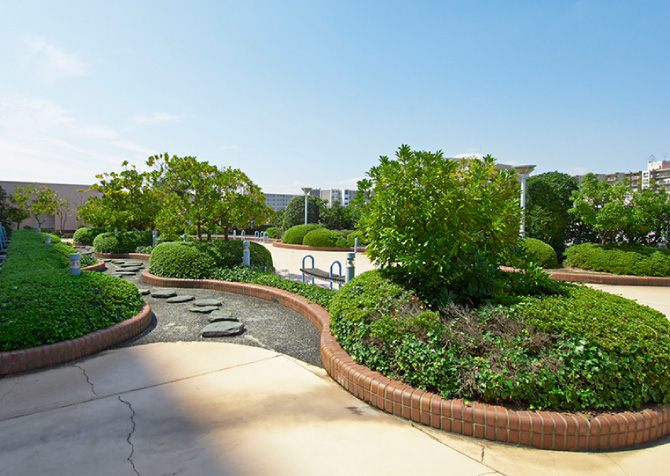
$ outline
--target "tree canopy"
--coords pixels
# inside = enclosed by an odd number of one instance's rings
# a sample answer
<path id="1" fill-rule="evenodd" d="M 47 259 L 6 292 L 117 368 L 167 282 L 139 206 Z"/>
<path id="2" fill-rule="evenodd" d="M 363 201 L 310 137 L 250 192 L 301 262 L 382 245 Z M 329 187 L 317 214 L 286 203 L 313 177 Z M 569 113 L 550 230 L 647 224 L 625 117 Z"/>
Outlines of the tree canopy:
<path id="1" fill-rule="evenodd" d="M 57 192 L 45 186 L 36 183 L 25 186 L 16 186 L 10 199 L 19 206 L 18 207 L 32 214 L 41 229 L 45 219 L 44 215 L 55 214 L 59 206 L 59 197 Z"/>
<path id="2" fill-rule="evenodd" d="M 364 208 L 360 228 L 368 237 L 367 253 L 375 263 L 418 291 L 421 295 L 440 301 L 455 299 L 474 302 L 492 295 L 501 286 L 499 264 L 515 251 L 518 243 L 521 211 L 518 203 L 519 189 L 514 170 L 495 170 L 495 158 L 452 160 L 444 158 L 442 152 L 412 151 L 408 145 L 402 145 L 396 153 L 395 160 L 382 155 L 379 164 L 366 173 L 370 178 L 359 181 L 359 190 L 369 200 Z"/>

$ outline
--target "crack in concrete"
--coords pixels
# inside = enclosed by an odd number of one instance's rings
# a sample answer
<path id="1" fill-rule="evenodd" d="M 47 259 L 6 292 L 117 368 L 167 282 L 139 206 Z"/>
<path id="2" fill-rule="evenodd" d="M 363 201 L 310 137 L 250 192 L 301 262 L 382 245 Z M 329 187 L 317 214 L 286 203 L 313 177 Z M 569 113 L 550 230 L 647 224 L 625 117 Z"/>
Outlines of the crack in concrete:
<path id="1" fill-rule="evenodd" d="M 13 383 L 10 387 L 0 398 L 0 402 L 2 402 L 12 391 L 17 385 L 18 385 L 19 381 L 17 377 L 16 379 L 14 379 Z"/>
<path id="2" fill-rule="evenodd" d="M 79 365 L 75 365 L 73 366 L 81 370 L 85 377 L 88 384 L 90 385 L 92 393 L 97 396 L 98 396 L 97 392 L 95 390 L 94 385 L 90 379 L 85 369 Z"/>
<path id="3" fill-rule="evenodd" d="M 134 472 L 139 476 L 141 474 L 138 472 L 132 459 L 135 450 L 134 445 L 131 440 L 133 434 L 134 434 L 136 427 L 136 423 L 134 418 L 135 416 L 135 412 L 130 402 L 123 400 L 119 394 L 118 400 L 124 404 L 129 408 L 131 412 L 131 416 L 132 428 L 126 439 L 127 443 L 130 445 L 131 449 L 130 454 L 127 459 L 130 463 L 132 467 Z"/>
<path id="4" fill-rule="evenodd" d="M 485 459 L 485 451 L 486 447 L 484 446 L 482 446 L 482 449 L 480 458 L 480 462 L 482 462 L 483 463 Z"/>

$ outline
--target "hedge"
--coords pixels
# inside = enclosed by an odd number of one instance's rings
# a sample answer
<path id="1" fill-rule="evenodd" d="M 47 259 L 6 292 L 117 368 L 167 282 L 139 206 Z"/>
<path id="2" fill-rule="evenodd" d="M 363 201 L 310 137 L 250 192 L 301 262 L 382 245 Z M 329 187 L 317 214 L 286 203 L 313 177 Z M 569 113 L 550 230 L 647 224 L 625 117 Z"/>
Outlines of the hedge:
<path id="1" fill-rule="evenodd" d="M 106 232 L 106 229 L 99 227 L 79 227 L 75 232 L 73 236 L 73 242 L 83 244 L 92 245 L 94 240 L 96 236 L 102 233 Z"/>
<path id="2" fill-rule="evenodd" d="M 68 254 L 76 251 L 64 243 L 45 245 L 43 235 L 31 230 L 18 230 L 14 234 L 8 250 L 8 255 L 0 275 L 0 350 L 11 350 L 41 345 L 78 337 L 86 333 L 112 325 L 136 315 L 144 304 L 135 285 L 122 279 L 100 273 L 83 271 L 79 276 L 70 276 Z"/>
<path id="3" fill-rule="evenodd" d="M 318 228 L 308 232 L 304 237 L 302 244 L 307 246 L 318 247 L 339 247 L 346 248 L 347 246 L 346 240 L 342 233 L 337 231 L 331 230 L 324 228 Z"/>
<path id="4" fill-rule="evenodd" d="M 230 268 L 238 266 L 243 263 L 243 242 L 238 240 L 214 240 L 206 241 L 169 242 L 157 245 L 151 253 L 149 263 L 149 271 L 153 274 L 164 277 L 175 277 L 193 279 L 203 279 L 212 277 L 213 272 L 219 268 Z M 258 243 L 250 242 L 250 265 L 264 269 L 273 269 L 271 252 Z"/>
<path id="5" fill-rule="evenodd" d="M 147 246 L 152 244 L 152 231 L 121 231 L 119 232 L 108 232 L 97 235 L 93 241 L 93 248 L 95 252 L 102 253 L 130 253 L 135 252 L 138 246 Z"/>
<path id="6" fill-rule="evenodd" d="M 523 247 L 526 251 L 531 261 L 543 268 L 558 268 L 558 261 L 556 252 L 550 245 L 538 239 L 532 238 L 523 238 L 521 241 Z"/>
<path id="7" fill-rule="evenodd" d="M 600 245 L 591 243 L 586 243 L 571 246 L 565 250 L 566 258 L 563 266 L 575 267 L 588 270 L 604 272 L 620 275 L 670 277 L 670 250 L 641 245 L 615 244 Z"/>
<path id="8" fill-rule="evenodd" d="M 290 228 L 284 232 L 281 239 L 282 243 L 291 244 L 295 244 L 302 245 L 305 235 L 309 232 L 322 226 L 315 224 L 308 224 L 306 225 L 297 225 Z"/>

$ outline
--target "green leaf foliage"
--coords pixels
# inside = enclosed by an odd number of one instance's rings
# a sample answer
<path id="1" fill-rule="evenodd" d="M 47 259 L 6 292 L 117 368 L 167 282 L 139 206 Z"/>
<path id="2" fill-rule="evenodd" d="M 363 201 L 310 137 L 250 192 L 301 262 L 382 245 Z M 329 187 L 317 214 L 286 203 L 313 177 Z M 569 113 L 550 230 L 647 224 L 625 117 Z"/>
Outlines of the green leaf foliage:
<path id="1" fill-rule="evenodd" d="M 265 230 L 268 234 L 269 239 L 270 238 L 277 239 L 281 238 L 283 231 L 280 227 L 270 227 Z"/>
<path id="2" fill-rule="evenodd" d="M 558 263 L 556 251 L 548 244 L 540 240 L 532 238 L 525 238 L 521 240 L 521 245 L 525 250 L 529 259 L 534 263 L 543 268 L 554 268 L 558 267 Z"/>
<path id="3" fill-rule="evenodd" d="M 73 236 L 73 242 L 83 244 L 92 245 L 95 238 L 98 235 L 106 232 L 107 230 L 103 228 L 97 227 L 79 227 L 75 232 Z"/>
<path id="4" fill-rule="evenodd" d="M 566 251 L 566 258 L 563 265 L 594 271 L 605 272 L 620 275 L 670 277 L 670 250 L 649 246 L 614 243 L 602 245 L 586 243 L 569 247 Z"/>
<path id="5" fill-rule="evenodd" d="M 243 261 L 243 242 L 235 240 L 215 240 L 208 241 L 167 242 L 157 245 L 151 253 L 149 264 L 149 271 L 157 276 L 178 278 L 199 279 L 211 278 L 215 270 L 219 268 L 230 268 L 240 266 Z M 252 266 L 264 269 L 273 269 L 271 252 L 258 243 L 250 242 L 250 261 Z"/>
<path id="6" fill-rule="evenodd" d="M 305 224 L 305 196 L 297 196 L 292 198 L 283 213 L 283 220 L 282 227 L 286 230 L 297 225 Z M 308 224 L 314 224 L 319 223 L 321 211 L 326 208 L 326 201 L 312 195 L 309 195 L 307 201 L 308 212 L 307 221 Z"/>
<path id="7" fill-rule="evenodd" d="M 496 404 L 505 404 L 530 408 L 574 411 L 638 409 L 645 404 L 666 404 L 670 402 L 670 376 L 666 373 L 670 360 L 670 325 L 662 314 L 628 300 L 586 288 L 562 284 L 562 292 L 553 296 L 529 297 L 511 307 L 486 305 L 468 309 L 452 303 L 434 312 L 412 292 L 386 278 L 377 270 L 362 274 L 343 286 L 335 295 L 330 305 L 331 329 L 337 340 L 352 357 L 372 369 L 416 387 L 435 392 L 446 398 L 460 398 Z"/>
<path id="8" fill-rule="evenodd" d="M 97 235 L 93 241 L 93 247 L 95 252 L 104 253 L 130 253 L 135 252 L 138 246 L 147 246 L 152 244 L 152 231 L 120 231 L 118 232 L 108 232 Z"/>
<path id="9" fill-rule="evenodd" d="M 435 152 L 414 151 L 404 144 L 396 153 L 396 159 L 380 157 L 380 163 L 368 172 L 370 179 L 359 182 L 359 191 L 369 200 L 364 209 L 360 227 L 370 241 L 366 249 L 371 259 L 383 269 L 394 269 L 394 275 L 431 302 L 446 302 L 452 299 L 475 303 L 490 298 L 499 290 L 501 272 L 499 266 L 514 250 L 518 241 L 520 218 L 519 189 L 514 170 L 496 170 L 495 161 L 491 156 L 480 159 L 451 160 L 444 157 L 441 151 Z"/>
<path id="10" fill-rule="evenodd" d="M 291 244 L 295 244 L 302 245 L 304 238 L 307 233 L 321 227 L 317 224 L 310 224 L 304 225 L 297 225 L 290 228 L 285 231 L 281 239 L 282 243 Z"/>
<path id="11" fill-rule="evenodd" d="M 45 245 L 43 236 L 30 230 L 19 230 L 14 233 L 8 252 L 8 257 L 0 274 L 0 350 L 10 350 L 30 347 L 78 337 L 86 333 L 106 327 L 129 318 L 138 313 L 143 303 L 135 285 L 119 278 L 99 273 L 83 271 L 80 276 L 70 276 L 68 254 L 76 250 L 62 243 Z"/>
<path id="12" fill-rule="evenodd" d="M 318 228 L 308 232 L 304 237 L 302 244 L 307 246 L 318 247 L 339 247 L 343 248 L 347 247 L 346 239 L 342 233 L 334 230 L 329 230 L 325 228 Z"/>

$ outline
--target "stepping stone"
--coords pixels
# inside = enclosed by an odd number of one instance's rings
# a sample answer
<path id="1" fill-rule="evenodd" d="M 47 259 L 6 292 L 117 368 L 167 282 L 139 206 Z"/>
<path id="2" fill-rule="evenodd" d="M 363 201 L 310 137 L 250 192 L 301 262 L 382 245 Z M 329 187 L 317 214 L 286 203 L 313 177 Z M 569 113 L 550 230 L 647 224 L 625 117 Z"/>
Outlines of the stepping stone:
<path id="1" fill-rule="evenodd" d="M 139 267 L 143 267 L 143 264 L 141 263 L 125 263 L 120 265 L 121 268 L 130 268 Z"/>
<path id="2" fill-rule="evenodd" d="M 199 299 L 194 302 L 195 307 L 196 306 L 221 306 L 222 302 L 220 300 L 216 299 L 208 298 L 210 299 Z"/>
<path id="3" fill-rule="evenodd" d="M 155 298 L 168 298 L 172 297 L 177 296 L 177 292 L 173 290 L 154 290 L 151 292 L 151 296 Z"/>
<path id="4" fill-rule="evenodd" d="M 120 268 L 119 271 L 128 271 L 137 272 L 143 269 L 144 268 L 138 267 L 128 267 L 124 268 Z"/>
<path id="5" fill-rule="evenodd" d="M 103 258 L 102 261 L 106 263 L 111 261 L 111 259 L 109 258 Z"/>
<path id="6" fill-rule="evenodd" d="M 137 271 L 123 270 L 119 271 L 118 271 L 115 273 L 114 274 L 121 276 L 132 276 L 136 275 Z"/>
<path id="7" fill-rule="evenodd" d="M 215 310 L 208 315 L 208 322 L 229 321 L 240 321 L 232 315 L 232 312 L 228 311 Z"/>
<path id="8" fill-rule="evenodd" d="M 238 334 L 242 333 L 245 329 L 244 324 L 240 322 L 224 321 L 212 323 L 203 328 L 201 334 L 204 337 L 216 337 L 229 336 Z"/>
<path id="9" fill-rule="evenodd" d="M 110 263 L 120 265 L 122 264 L 124 264 L 127 262 L 124 260 L 120 260 L 114 259 L 110 261 L 112 262 Z"/>
<path id="10" fill-rule="evenodd" d="M 150 290 L 148 289 L 142 288 L 138 288 L 139 293 L 142 295 L 146 295 L 150 294 Z"/>
<path id="11" fill-rule="evenodd" d="M 168 298 L 166 302 L 171 303 L 182 303 L 191 301 L 195 299 L 193 296 L 187 295 L 182 295 L 180 296 L 176 296 L 169 298 Z"/>
<path id="12" fill-rule="evenodd" d="M 213 311 L 218 310 L 218 306 L 197 306 L 189 308 L 191 309 L 188 310 L 192 312 L 203 313 L 209 313 Z"/>

